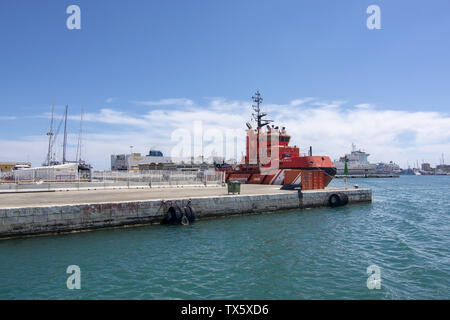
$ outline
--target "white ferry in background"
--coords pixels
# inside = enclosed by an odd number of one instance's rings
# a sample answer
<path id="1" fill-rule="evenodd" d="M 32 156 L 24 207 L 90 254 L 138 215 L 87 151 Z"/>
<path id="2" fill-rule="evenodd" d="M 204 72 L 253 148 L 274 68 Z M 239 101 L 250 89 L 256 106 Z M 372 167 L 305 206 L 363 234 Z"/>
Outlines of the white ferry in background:
<path id="1" fill-rule="evenodd" d="M 338 175 L 343 175 L 345 167 L 345 162 L 347 162 L 348 170 L 348 175 L 357 175 L 372 174 L 376 173 L 377 165 L 369 162 L 368 159 L 369 154 L 365 152 L 360 150 L 356 150 L 356 146 L 352 143 L 352 153 L 348 154 L 336 161 L 334 163 L 336 167 Z"/>

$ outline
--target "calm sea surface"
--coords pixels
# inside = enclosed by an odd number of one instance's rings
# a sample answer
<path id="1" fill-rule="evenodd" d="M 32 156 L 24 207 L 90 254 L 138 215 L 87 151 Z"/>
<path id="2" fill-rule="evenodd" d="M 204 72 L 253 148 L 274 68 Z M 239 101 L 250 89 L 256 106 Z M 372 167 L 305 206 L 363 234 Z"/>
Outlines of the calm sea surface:
<path id="1" fill-rule="evenodd" d="M 157 226 L 99 231 L 79 234 L 0 241 L 0 299 L 325 299 L 450 299 L 450 176 L 406 176 L 396 179 L 352 179 L 349 183 L 373 189 L 373 203 L 345 207 L 287 211 L 279 213 L 222 218 L 197 222 L 187 227 L 175 226 Z M 68 265 L 78 265 L 81 269 L 81 290 L 68 290 L 66 285 Z M 366 268 L 372 265 L 378 266 L 381 271 L 381 290 L 368 290 Z M 334 180 L 332 185 L 343 185 L 343 180 Z"/>

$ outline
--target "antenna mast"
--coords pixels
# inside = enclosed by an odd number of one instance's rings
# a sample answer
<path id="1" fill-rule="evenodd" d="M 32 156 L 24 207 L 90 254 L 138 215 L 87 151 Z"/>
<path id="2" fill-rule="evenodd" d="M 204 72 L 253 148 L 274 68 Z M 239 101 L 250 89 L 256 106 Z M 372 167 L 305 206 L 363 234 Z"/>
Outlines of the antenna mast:
<path id="1" fill-rule="evenodd" d="M 257 127 L 258 129 L 264 126 L 270 124 L 268 123 L 273 122 L 273 120 L 269 120 L 263 119 L 267 114 L 268 113 L 261 112 L 260 104 L 262 103 L 263 99 L 258 89 L 254 96 L 252 96 L 252 100 L 256 103 L 256 105 L 252 105 L 253 110 L 256 112 L 252 114 L 252 115 L 254 119 L 257 123 Z"/>
<path id="2" fill-rule="evenodd" d="M 252 114 L 252 115 L 254 119 L 257 123 L 257 130 L 256 128 L 257 135 L 256 140 L 257 148 L 256 146 L 257 158 L 257 165 L 259 168 L 260 164 L 260 130 L 261 128 L 267 125 L 271 122 L 273 122 L 273 120 L 268 120 L 263 118 L 268 114 L 263 112 L 262 113 L 260 106 L 263 100 L 259 91 L 258 89 L 257 91 L 252 98 L 252 99 L 255 104 L 251 105 L 255 113 Z"/>
<path id="3" fill-rule="evenodd" d="M 47 166 L 50 166 L 52 149 L 52 138 L 54 134 L 53 131 L 54 112 L 54 98 L 52 98 L 52 110 L 51 119 L 50 130 L 47 134 L 48 138 L 49 136 L 48 151 L 47 156 L 47 160 L 46 162 Z"/>
<path id="4" fill-rule="evenodd" d="M 64 131 L 63 148 L 63 164 L 67 163 L 66 162 L 66 155 L 67 137 L 67 119 L 68 109 L 68 105 L 66 105 L 65 113 L 64 124 Z"/>

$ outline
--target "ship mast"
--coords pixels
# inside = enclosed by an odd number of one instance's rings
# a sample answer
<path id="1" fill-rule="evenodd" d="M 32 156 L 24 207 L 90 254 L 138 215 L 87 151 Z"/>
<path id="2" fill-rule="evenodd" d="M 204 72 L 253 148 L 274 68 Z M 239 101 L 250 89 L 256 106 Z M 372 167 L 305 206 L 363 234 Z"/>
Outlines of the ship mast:
<path id="1" fill-rule="evenodd" d="M 52 149 L 52 138 L 54 134 L 53 131 L 54 112 L 54 97 L 52 100 L 52 109 L 51 120 L 50 129 L 47 135 L 49 137 L 48 150 L 47 156 L 47 160 L 46 162 L 47 166 L 50 166 Z"/>
<path id="2" fill-rule="evenodd" d="M 67 163 L 66 162 L 66 155 L 67 137 L 67 119 L 68 109 L 68 105 L 66 105 L 65 113 L 64 124 L 64 131 L 63 148 L 63 164 Z"/>
<path id="3" fill-rule="evenodd" d="M 258 129 L 263 127 L 263 126 L 267 125 L 274 120 L 270 120 L 262 119 L 268 114 L 261 111 L 260 104 L 262 103 L 263 99 L 258 89 L 254 96 L 252 96 L 252 100 L 256 103 L 256 105 L 252 105 L 253 110 L 256 112 L 252 114 L 252 115 L 254 119 L 257 123 L 257 127 Z"/>
<path id="4" fill-rule="evenodd" d="M 77 148 L 76 159 L 78 162 L 78 164 L 81 164 L 82 160 L 81 154 L 82 146 L 82 132 L 83 114 L 83 107 L 81 108 L 80 121 L 80 125 L 78 141 Z"/>
<path id="5" fill-rule="evenodd" d="M 260 140 L 260 132 L 261 128 L 267 125 L 271 122 L 273 122 L 273 120 L 262 119 L 268 114 L 263 112 L 262 113 L 260 106 L 263 100 L 259 91 L 258 89 L 257 91 L 252 98 L 252 99 L 255 104 L 251 105 L 255 113 L 252 114 L 252 115 L 254 119 L 257 123 L 257 130 L 256 128 L 257 136 L 257 162 L 258 168 L 260 165 L 260 144 L 259 146 Z"/>

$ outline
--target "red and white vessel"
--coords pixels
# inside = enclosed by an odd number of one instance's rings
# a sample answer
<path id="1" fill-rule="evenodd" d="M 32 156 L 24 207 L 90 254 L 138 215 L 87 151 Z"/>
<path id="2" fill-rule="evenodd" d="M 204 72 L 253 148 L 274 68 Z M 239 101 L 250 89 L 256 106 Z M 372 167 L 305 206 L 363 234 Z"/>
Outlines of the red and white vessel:
<path id="1" fill-rule="evenodd" d="M 256 123 L 256 128 L 253 128 L 250 123 L 247 123 L 246 154 L 242 163 L 235 166 L 227 165 L 218 165 L 216 170 L 225 172 L 225 177 L 226 181 L 238 181 L 242 183 L 257 184 L 286 185 L 300 186 L 302 190 L 319 189 L 325 188 L 330 182 L 336 174 L 336 169 L 329 156 L 313 156 L 311 146 L 308 155 L 301 155 L 298 146 L 289 146 L 290 138 L 284 127 L 280 130 L 278 127 L 270 126 L 269 123 L 274 121 L 263 119 L 268 114 L 261 112 L 260 105 L 263 99 L 258 91 L 252 98 L 255 103 L 253 106 L 254 112 L 253 117 Z"/>

